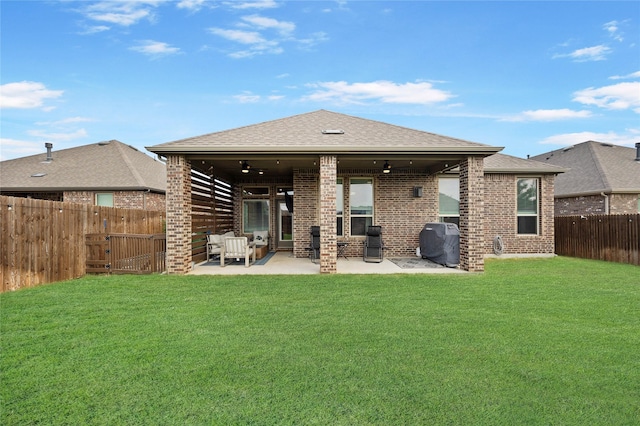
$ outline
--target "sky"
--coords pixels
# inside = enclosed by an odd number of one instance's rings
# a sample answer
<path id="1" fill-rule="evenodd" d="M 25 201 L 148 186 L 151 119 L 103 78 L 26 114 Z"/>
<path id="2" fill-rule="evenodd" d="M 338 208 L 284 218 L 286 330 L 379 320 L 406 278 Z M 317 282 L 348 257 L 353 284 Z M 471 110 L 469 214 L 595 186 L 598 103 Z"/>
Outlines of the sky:
<path id="1" fill-rule="evenodd" d="M 631 146 L 640 141 L 640 1 L 303 1 L 225 1 L 199 0 L 71 1 L 0 0 L 0 161 L 45 152 L 45 142 L 56 150 L 116 139 L 151 155 L 144 147 L 323 109 L 504 148 L 503 153 L 524 158 L 589 140 Z"/>

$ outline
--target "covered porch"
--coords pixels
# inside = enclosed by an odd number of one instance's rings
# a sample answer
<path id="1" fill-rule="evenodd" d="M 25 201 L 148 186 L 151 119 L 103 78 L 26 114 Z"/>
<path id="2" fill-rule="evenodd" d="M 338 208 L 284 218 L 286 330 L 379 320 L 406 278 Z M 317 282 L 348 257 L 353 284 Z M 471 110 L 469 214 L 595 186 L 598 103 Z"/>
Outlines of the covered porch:
<path id="1" fill-rule="evenodd" d="M 319 226 L 321 243 L 319 273 L 329 274 L 347 271 L 356 261 L 372 273 L 376 265 L 357 260 L 361 253 L 367 227 L 373 225 L 382 226 L 387 258 L 415 256 L 419 233 L 425 223 L 438 221 L 438 177 L 456 167 L 459 171 L 460 268 L 467 271 L 484 270 L 483 193 L 483 159 L 502 149 L 320 110 L 315 112 L 155 146 L 148 149 L 167 159 L 167 269 L 169 273 L 185 274 L 204 259 L 206 234 L 232 231 L 237 235 L 250 236 L 255 229 L 268 230 L 270 235 L 269 250 L 286 251 L 292 258 L 307 261 L 311 226 Z M 355 259 L 346 265 L 338 259 L 338 242 L 348 244 L 346 254 Z M 249 220 L 261 210 L 266 211 L 259 223 Z M 284 230 L 283 213 L 289 223 Z"/>

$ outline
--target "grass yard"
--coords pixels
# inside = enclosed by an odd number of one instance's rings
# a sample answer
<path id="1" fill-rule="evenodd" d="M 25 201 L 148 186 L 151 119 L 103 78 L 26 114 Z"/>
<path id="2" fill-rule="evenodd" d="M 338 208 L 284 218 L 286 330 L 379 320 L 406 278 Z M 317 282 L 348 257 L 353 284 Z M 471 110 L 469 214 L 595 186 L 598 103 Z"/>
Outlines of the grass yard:
<path id="1" fill-rule="evenodd" d="M 487 261 L 485 274 L 425 275 L 242 276 L 95 276 L 1 295 L 1 425 L 50 424 L 225 424 L 412 425 L 417 424 L 490 425 L 640 425 L 640 268 L 636 266 L 566 258 Z"/>

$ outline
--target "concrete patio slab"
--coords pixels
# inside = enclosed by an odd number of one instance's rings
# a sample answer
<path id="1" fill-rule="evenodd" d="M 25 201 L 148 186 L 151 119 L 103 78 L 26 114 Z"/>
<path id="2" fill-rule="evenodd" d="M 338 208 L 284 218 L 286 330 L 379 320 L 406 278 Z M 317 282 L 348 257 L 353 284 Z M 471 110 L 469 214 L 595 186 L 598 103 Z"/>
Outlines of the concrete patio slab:
<path id="1" fill-rule="evenodd" d="M 290 252 L 277 252 L 265 265 L 253 265 L 247 268 L 242 260 L 223 267 L 205 263 L 195 265 L 188 275 L 279 275 L 320 274 L 320 267 L 318 263 L 313 263 L 307 258 L 294 258 Z M 339 258 L 337 264 L 337 274 L 427 274 L 450 273 L 467 273 L 466 271 L 456 268 L 434 267 L 419 267 L 403 268 L 388 259 L 384 259 L 382 263 L 368 263 L 359 258 Z"/>

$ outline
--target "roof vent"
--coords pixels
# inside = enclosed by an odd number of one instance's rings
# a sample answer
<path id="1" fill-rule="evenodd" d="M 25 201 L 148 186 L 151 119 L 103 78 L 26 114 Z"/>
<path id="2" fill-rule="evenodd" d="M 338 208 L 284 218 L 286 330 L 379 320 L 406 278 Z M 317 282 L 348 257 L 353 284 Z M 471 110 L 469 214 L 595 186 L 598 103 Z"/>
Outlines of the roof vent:
<path id="1" fill-rule="evenodd" d="M 635 144 L 636 150 L 636 157 L 635 161 L 636 161 L 640 162 L 640 142 Z"/>
<path id="2" fill-rule="evenodd" d="M 35 173 L 30 176 L 32 177 L 42 177 L 46 176 L 46 173 Z"/>
<path id="3" fill-rule="evenodd" d="M 601 143 L 601 146 L 606 147 L 613 147 L 613 145 L 609 143 Z"/>
<path id="4" fill-rule="evenodd" d="M 110 144 L 112 142 L 110 141 L 102 141 L 97 143 L 99 144 L 97 145 L 101 146 L 105 146 Z"/>
<path id="5" fill-rule="evenodd" d="M 52 155 L 52 149 L 53 145 L 54 144 L 46 142 L 48 143 L 45 143 L 45 148 L 46 146 L 47 152 L 46 161 L 51 161 L 53 160 Z"/>
<path id="6" fill-rule="evenodd" d="M 574 146 L 570 146 L 565 148 L 564 147 L 563 152 L 566 152 L 574 148 Z"/>
<path id="7" fill-rule="evenodd" d="M 344 130 L 340 129 L 325 129 L 327 130 L 322 130 L 322 133 L 325 134 L 343 134 L 345 133 Z"/>

